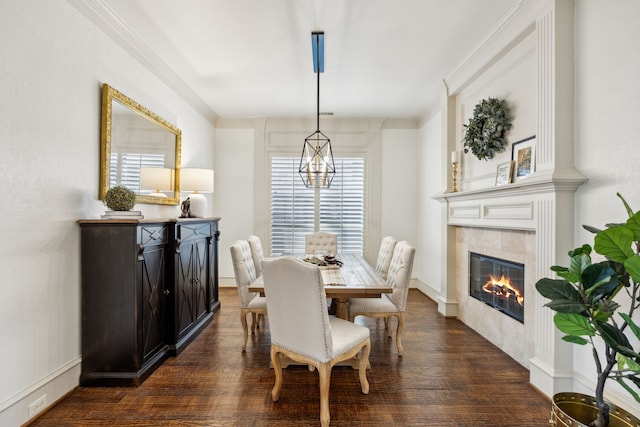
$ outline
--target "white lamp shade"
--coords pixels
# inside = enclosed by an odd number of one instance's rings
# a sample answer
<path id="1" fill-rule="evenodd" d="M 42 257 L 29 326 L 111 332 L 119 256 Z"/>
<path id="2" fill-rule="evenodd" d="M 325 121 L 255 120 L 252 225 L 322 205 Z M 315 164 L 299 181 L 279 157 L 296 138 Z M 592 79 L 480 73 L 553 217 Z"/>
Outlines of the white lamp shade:
<path id="1" fill-rule="evenodd" d="M 210 169 L 190 168 L 182 168 L 180 172 L 181 190 L 186 191 L 204 193 L 213 193 L 214 189 L 214 171 Z"/>
<path id="2" fill-rule="evenodd" d="M 140 189 L 143 190 L 166 191 L 172 191 L 173 189 L 172 175 L 173 170 L 168 168 L 152 167 L 142 167 L 140 170 Z"/>

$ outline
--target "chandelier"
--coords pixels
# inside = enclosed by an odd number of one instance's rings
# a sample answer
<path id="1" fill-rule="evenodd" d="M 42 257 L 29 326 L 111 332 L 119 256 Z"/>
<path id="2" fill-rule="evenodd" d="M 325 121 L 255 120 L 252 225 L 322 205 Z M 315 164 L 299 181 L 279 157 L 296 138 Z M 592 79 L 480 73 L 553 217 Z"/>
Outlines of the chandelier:
<path id="1" fill-rule="evenodd" d="M 317 102 L 316 131 L 307 137 L 305 139 L 300 162 L 299 173 L 305 186 L 315 188 L 320 188 L 324 187 L 329 188 L 336 172 L 332 151 L 330 139 L 320 131 L 319 121 L 320 113 L 320 73 L 324 71 L 324 32 L 312 32 L 312 46 L 314 71 L 317 75 Z"/>

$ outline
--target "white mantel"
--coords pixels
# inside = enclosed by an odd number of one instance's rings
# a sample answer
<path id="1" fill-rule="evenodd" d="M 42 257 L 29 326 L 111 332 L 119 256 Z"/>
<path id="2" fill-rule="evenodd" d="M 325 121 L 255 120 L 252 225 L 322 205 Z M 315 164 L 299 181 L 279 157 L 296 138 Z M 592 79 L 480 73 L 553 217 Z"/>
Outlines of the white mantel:
<path id="1" fill-rule="evenodd" d="M 447 224 L 453 226 L 461 226 L 536 231 L 538 227 L 539 203 L 545 200 L 556 198 L 556 193 L 568 193 L 571 198 L 579 186 L 586 182 L 586 178 L 574 170 L 572 173 L 562 177 L 548 175 L 544 176 L 534 176 L 522 181 L 501 186 L 467 191 L 447 193 L 434 197 L 447 203 Z"/>

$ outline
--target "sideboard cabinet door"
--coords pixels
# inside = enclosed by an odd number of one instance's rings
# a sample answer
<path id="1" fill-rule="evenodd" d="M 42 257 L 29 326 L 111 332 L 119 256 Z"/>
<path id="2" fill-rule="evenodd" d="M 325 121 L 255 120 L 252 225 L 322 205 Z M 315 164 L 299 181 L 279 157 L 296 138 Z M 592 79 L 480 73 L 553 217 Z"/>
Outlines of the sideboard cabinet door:
<path id="1" fill-rule="evenodd" d="M 168 257 L 169 229 L 167 223 L 150 223 L 140 224 L 136 221 L 88 221 L 81 221 L 82 339 L 82 362 L 80 386 L 105 386 L 138 385 L 156 369 L 169 354 L 166 318 L 169 292 L 166 285 L 166 265 Z"/>
<path id="2" fill-rule="evenodd" d="M 174 320 L 173 343 L 171 347 L 172 354 L 176 355 L 212 320 L 214 312 L 219 308 L 219 304 L 212 306 L 211 299 L 214 294 L 217 301 L 217 244 L 212 246 L 211 241 L 216 239 L 218 221 L 206 219 L 190 219 L 186 220 L 178 220 L 175 225 L 175 244 L 174 303 L 173 308 L 175 313 Z M 216 270 L 214 278 L 211 272 L 212 268 Z"/>

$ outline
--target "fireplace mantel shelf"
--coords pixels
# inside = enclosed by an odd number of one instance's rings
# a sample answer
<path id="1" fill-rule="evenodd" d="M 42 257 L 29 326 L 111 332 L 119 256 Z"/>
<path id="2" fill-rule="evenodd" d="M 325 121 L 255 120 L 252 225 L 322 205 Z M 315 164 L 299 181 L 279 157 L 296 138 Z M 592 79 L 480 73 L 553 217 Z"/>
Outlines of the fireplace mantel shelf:
<path id="1" fill-rule="evenodd" d="M 523 230 L 536 230 L 536 203 L 541 200 L 550 197 L 554 198 L 557 193 L 574 193 L 578 187 L 588 180 L 576 170 L 570 170 L 563 173 L 546 174 L 537 174 L 519 182 L 502 186 L 447 193 L 434 196 L 435 199 L 447 204 L 447 225 Z"/>

